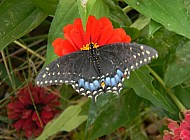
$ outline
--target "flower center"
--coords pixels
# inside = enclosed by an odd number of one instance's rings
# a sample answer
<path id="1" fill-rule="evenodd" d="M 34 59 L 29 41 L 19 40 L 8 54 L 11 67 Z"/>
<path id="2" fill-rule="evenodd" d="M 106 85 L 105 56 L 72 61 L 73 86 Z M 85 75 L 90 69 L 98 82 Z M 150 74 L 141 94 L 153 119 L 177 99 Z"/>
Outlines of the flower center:
<path id="1" fill-rule="evenodd" d="M 37 104 L 35 105 L 37 110 L 40 111 L 41 111 L 43 106 L 45 105 L 43 104 Z M 35 111 L 35 107 L 32 105 L 28 105 L 30 106 L 25 107 L 30 110 Z"/>
<path id="2" fill-rule="evenodd" d="M 98 43 L 90 42 L 87 44 L 82 46 L 84 47 L 80 48 L 82 50 L 89 50 L 93 48 L 98 48 L 99 47 Z"/>

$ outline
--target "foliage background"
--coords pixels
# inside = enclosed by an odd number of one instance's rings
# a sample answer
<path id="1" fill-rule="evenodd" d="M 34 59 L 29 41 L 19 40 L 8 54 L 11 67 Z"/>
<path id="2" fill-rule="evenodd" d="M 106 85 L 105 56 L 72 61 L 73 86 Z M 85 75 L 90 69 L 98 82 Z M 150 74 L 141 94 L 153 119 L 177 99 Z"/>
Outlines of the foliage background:
<path id="1" fill-rule="evenodd" d="M 148 135 L 141 129 L 144 120 L 152 113 L 158 118 L 162 119 L 166 116 L 179 121 L 179 112 L 190 107 L 190 60 L 190 0 L 125 0 L 121 1 L 115 0 L 89 0 L 86 4 L 86 0 L 26 0 L 2 0 L 0 4 L 0 48 L 2 56 L 0 62 L 0 84 L 1 88 L 0 95 L 1 96 L 0 107 L 4 109 L 9 101 L 9 96 L 15 93 L 21 87 L 30 81 L 33 81 L 43 63 L 47 64 L 57 58 L 53 51 L 51 44 L 54 39 L 63 36 L 62 29 L 67 24 L 72 23 L 75 18 L 81 17 L 85 28 L 86 21 L 89 15 L 94 15 L 98 18 L 105 16 L 109 18 L 115 27 L 122 27 L 132 38 L 134 42 L 146 44 L 155 48 L 159 53 L 159 58 L 155 60 L 149 65 L 132 72 L 130 79 L 124 82 L 125 87 L 119 98 L 110 94 L 101 95 L 98 99 L 96 106 L 87 98 L 79 96 L 70 86 L 65 85 L 57 87 L 61 91 L 62 112 L 60 116 L 55 119 L 46 126 L 43 133 L 36 139 L 45 139 L 54 136 L 60 132 L 72 132 L 72 139 L 95 139 L 104 135 L 108 135 L 108 138 L 113 139 L 118 137 L 122 139 L 126 138 L 135 139 L 149 139 Z M 9 122 L 5 111 L 1 111 L 0 120 L 3 124 L 7 124 L 5 128 L 8 129 Z M 125 131 L 118 131 L 120 127 L 124 127 Z M 3 131 L 2 136 L 10 135 Z M 116 136 L 111 133 L 116 132 Z"/>

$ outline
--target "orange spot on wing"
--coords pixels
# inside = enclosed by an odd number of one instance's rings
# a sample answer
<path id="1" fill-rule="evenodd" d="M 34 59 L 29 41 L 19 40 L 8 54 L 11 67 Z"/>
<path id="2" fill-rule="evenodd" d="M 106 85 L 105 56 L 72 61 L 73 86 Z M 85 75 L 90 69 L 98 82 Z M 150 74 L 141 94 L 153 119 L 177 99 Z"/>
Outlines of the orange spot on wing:
<path id="1" fill-rule="evenodd" d="M 103 81 L 102 80 L 101 84 L 100 84 L 103 89 L 105 88 L 105 82 Z"/>

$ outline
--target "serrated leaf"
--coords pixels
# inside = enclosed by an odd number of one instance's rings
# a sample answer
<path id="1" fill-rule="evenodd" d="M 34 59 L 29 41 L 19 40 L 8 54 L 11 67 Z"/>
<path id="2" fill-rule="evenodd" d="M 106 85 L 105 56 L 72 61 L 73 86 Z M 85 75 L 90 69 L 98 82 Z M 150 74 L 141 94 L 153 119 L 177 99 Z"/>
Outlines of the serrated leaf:
<path id="1" fill-rule="evenodd" d="M 167 69 L 166 68 L 165 78 L 165 82 L 168 87 L 173 87 L 182 83 L 188 79 L 190 78 L 190 60 L 190 41 L 188 41 L 184 46 L 176 50 L 176 55 L 173 61 L 169 63 Z"/>
<path id="2" fill-rule="evenodd" d="M 124 0 L 125 2 L 138 11 L 144 15 L 151 18 L 157 22 L 160 23 L 166 28 L 171 31 L 173 31 L 190 39 L 190 16 L 189 11 L 190 11 L 187 5 L 188 1 L 184 2 L 184 0 L 141 0 Z"/>
<path id="3" fill-rule="evenodd" d="M 141 68 L 136 70 L 131 73 L 130 79 L 127 80 L 126 83 L 127 86 L 133 88 L 136 94 L 141 97 L 146 99 L 153 103 L 155 105 L 162 108 L 162 109 L 166 110 L 170 112 L 173 112 L 173 110 L 167 102 L 164 96 L 157 91 L 153 86 L 152 83 L 153 79 L 152 76 L 149 75 L 149 72 L 147 68 L 145 67 L 141 67 Z"/>
<path id="4" fill-rule="evenodd" d="M 60 0 L 58 6 L 57 4 L 57 9 L 55 13 L 55 16 L 52 22 L 49 33 L 48 37 L 48 41 L 46 57 L 46 63 L 43 65 L 47 65 L 48 64 L 57 58 L 59 57 L 54 53 L 54 51 L 52 45 L 53 40 L 59 37 L 63 38 L 63 28 L 65 25 L 73 23 L 74 19 L 80 16 L 79 15 L 77 4 L 77 1 L 75 0 Z"/>
<path id="5" fill-rule="evenodd" d="M 53 120 L 46 125 L 44 130 L 43 133 L 35 140 L 44 140 L 48 138 L 50 136 L 57 133 L 57 132 L 62 131 L 68 131 L 68 132 L 76 128 L 81 124 L 87 119 L 87 115 L 82 114 L 81 116 L 80 114 L 82 111 L 82 107 L 78 105 L 74 105 L 76 106 L 69 106 L 64 112 L 59 115 L 59 117 Z"/>
<path id="6" fill-rule="evenodd" d="M 17 39 L 21 37 L 31 31 L 44 21 L 47 16 L 46 14 L 42 12 L 39 8 L 35 7 L 35 5 L 29 0 L 13 0 L 15 1 L 10 0 L 6 0 L 2 2 L 0 6 L 0 20 L 1 18 L 0 27 L 0 50 L 4 49 L 8 44 Z"/>
<path id="7" fill-rule="evenodd" d="M 135 118 L 137 116 L 144 104 L 144 99 L 141 98 L 134 94 L 135 93 L 131 90 L 126 93 L 127 94 L 122 94 L 119 98 L 115 95 L 110 95 L 110 93 L 108 94 L 100 95 L 98 98 L 96 106 L 96 110 L 95 110 L 91 108 L 89 112 L 92 111 L 97 112 L 92 114 L 96 114 L 96 116 L 91 115 L 90 114 L 88 119 L 93 120 L 93 125 L 89 131 L 88 138 L 84 138 L 87 139 L 92 140 L 104 135 L 108 134 L 112 132 L 122 126 L 124 126 L 125 123 L 129 122 Z"/>

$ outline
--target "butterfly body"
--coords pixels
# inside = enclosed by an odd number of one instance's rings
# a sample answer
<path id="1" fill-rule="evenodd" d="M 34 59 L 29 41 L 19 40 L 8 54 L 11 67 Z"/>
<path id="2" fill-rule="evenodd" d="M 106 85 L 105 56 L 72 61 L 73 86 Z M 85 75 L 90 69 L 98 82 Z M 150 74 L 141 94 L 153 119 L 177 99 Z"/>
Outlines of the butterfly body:
<path id="1" fill-rule="evenodd" d="M 134 43 L 115 43 L 95 48 L 97 47 L 92 44 L 89 45 L 89 49 L 72 53 L 61 57 L 51 63 L 41 70 L 36 79 L 37 85 L 42 86 L 52 85 L 54 84 L 56 85 L 64 83 L 72 85 L 74 89 L 82 95 L 85 95 L 94 99 L 99 95 L 106 92 L 112 92 L 117 94 L 121 91 L 124 78 L 129 78 L 131 70 L 135 70 L 141 66 L 149 63 L 152 58 L 157 58 L 158 54 L 156 50 L 147 46 Z"/>
<path id="2" fill-rule="evenodd" d="M 90 48 L 89 52 L 90 50 L 90 58 L 94 65 L 94 68 L 99 76 L 101 76 L 101 69 L 100 64 L 98 60 L 99 60 L 99 54 L 97 52 L 97 48 L 95 48 L 94 44 L 90 43 L 89 47 L 90 45 L 89 49 Z"/>

